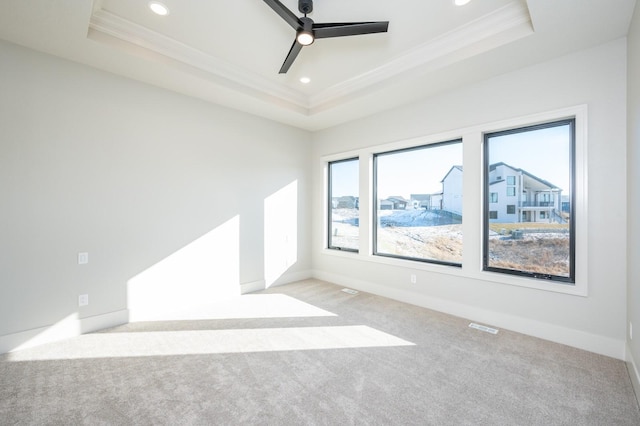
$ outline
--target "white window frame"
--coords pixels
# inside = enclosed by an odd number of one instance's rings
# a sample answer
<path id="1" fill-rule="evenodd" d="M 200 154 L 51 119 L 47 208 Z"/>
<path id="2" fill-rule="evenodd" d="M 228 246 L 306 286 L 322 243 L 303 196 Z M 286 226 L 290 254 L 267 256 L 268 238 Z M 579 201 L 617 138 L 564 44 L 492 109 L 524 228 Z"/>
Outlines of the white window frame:
<path id="1" fill-rule="evenodd" d="M 444 274 L 456 277 L 478 280 L 482 282 L 503 284 L 586 297 L 588 293 L 588 227 L 587 118 L 587 105 L 580 105 L 572 107 L 518 117 L 406 140 L 388 143 L 325 156 L 320 159 L 323 172 L 323 215 L 321 219 L 324 225 L 321 254 L 415 270 Z M 561 120 L 575 117 L 575 203 L 572 207 L 575 211 L 575 283 L 567 284 L 482 270 L 483 242 L 483 148 L 484 134 Z M 372 195 L 373 191 L 373 154 L 437 143 L 445 140 L 459 139 L 463 139 L 463 186 L 464 190 L 463 221 L 463 252 L 462 267 L 435 264 L 373 255 Z M 359 239 L 360 249 L 358 253 L 327 249 L 327 210 L 326 206 L 328 162 L 359 156 L 360 183 L 360 202 Z"/>

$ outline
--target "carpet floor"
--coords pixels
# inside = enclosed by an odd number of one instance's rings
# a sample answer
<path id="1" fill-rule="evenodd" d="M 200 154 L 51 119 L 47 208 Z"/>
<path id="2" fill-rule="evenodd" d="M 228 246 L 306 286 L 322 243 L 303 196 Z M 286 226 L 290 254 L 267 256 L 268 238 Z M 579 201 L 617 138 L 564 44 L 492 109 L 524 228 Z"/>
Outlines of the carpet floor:
<path id="1" fill-rule="evenodd" d="M 640 425 L 640 413 L 625 362 L 504 330 L 495 335 L 467 327 L 470 321 L 368 294 L 346 294 L 341 287 L 315 280 L 306 280 L 169 316 L 126 325 L 0 356 L 0 424 L 5 425 L 237 425 Z"/>

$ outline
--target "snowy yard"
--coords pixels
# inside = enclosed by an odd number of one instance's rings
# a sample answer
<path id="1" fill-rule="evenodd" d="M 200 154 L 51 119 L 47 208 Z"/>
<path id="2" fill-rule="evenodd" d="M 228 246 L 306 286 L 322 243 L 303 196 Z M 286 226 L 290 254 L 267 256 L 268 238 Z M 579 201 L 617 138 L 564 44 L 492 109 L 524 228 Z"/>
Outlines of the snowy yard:
<path id="1" fill-rule="evenodd" d="M 377 253 L 413 258 L 458 263 L 462 263 L 462 225 L 460 220 L 439 212 L 420 209 L 382 210 L 378 212 L 380 224 L 377 230 Z M 531 233 L 527 232 L 527 224 L 516 224 L 523 230 L 522 239 L 512 239 L 509 230 L 502 234 L 490 230 L 489 249 L 489 266 L 494 267 L 565 276 L 569 276 L 569 233 L 562 229 L 539 229 L 541 224 L 531 224 Z M 358 250 L 358 209 L 335 209 L 333 213 L 332 242 L 334 246 Z"/>

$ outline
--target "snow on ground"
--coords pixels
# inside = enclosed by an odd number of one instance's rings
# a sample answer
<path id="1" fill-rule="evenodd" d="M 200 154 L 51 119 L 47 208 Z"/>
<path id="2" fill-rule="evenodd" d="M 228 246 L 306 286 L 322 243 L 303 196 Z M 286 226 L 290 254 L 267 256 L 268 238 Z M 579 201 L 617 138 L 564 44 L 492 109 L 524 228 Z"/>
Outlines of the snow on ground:
<path id="1" fill-rule="evenodd" d="M 405 257 L 437 260 L 458 263 L 462 263 L 462 226 L 460 220 L 436 211 L 410 209 L 408 210 L 387 210 L 377 211 L 381 226 L 377 230 L 377 248 L 379 253 L 396 255 Z M 502 266 L 513 269 L 530 268 L 534 271 L 562 275 L 568 274 L 569 236 L 568 232 L 556 232 L 537 229 L 529 233 L 525 229 L 521 239 L 514 240 L 510 234 L 503 234 L 490 231 L 490 257 L 492 266 Z M 355 209 L 333 209 L 332 246 L 358 250 L 358 237 L 359 211 Z"/>

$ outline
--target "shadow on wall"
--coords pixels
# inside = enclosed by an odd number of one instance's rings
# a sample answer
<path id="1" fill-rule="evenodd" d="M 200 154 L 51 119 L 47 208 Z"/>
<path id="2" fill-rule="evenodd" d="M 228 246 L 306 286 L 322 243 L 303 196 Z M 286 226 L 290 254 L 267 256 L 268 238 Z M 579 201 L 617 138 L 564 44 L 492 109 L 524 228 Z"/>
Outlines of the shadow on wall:
<path id="1" fill-rule="evenodd" d="M 235 214 L 210 231 L 129 279 L 126 284 L 128 321 L 156 321 L 166 319 L 178 319 L 182 316 L 189 317 L 201 307 L 231 299 L 241 294 L 240 270 L 243 259 L 241 253 L 241 226 L 256 232 L 263 228 L 264 240 L 263 250 L 249 250 L 248 258 L 243 261 L 263 264 L 262 288 L 269 287 L 278 281 L 298 261 L 298 184 L 297 179 L 264 198 L 263 222 L 259 222 L 259 216 L 247 219 L 257 223 L 243 223 L 240 214 Z M 123 311 L 81 319 L 78 310 L 52 325 L 0 337 L 0 353 L 13 351 L 75 336 L 125 322 L 127 313 Z M 258 234 L 255 244 L 262 245 Z"/>

